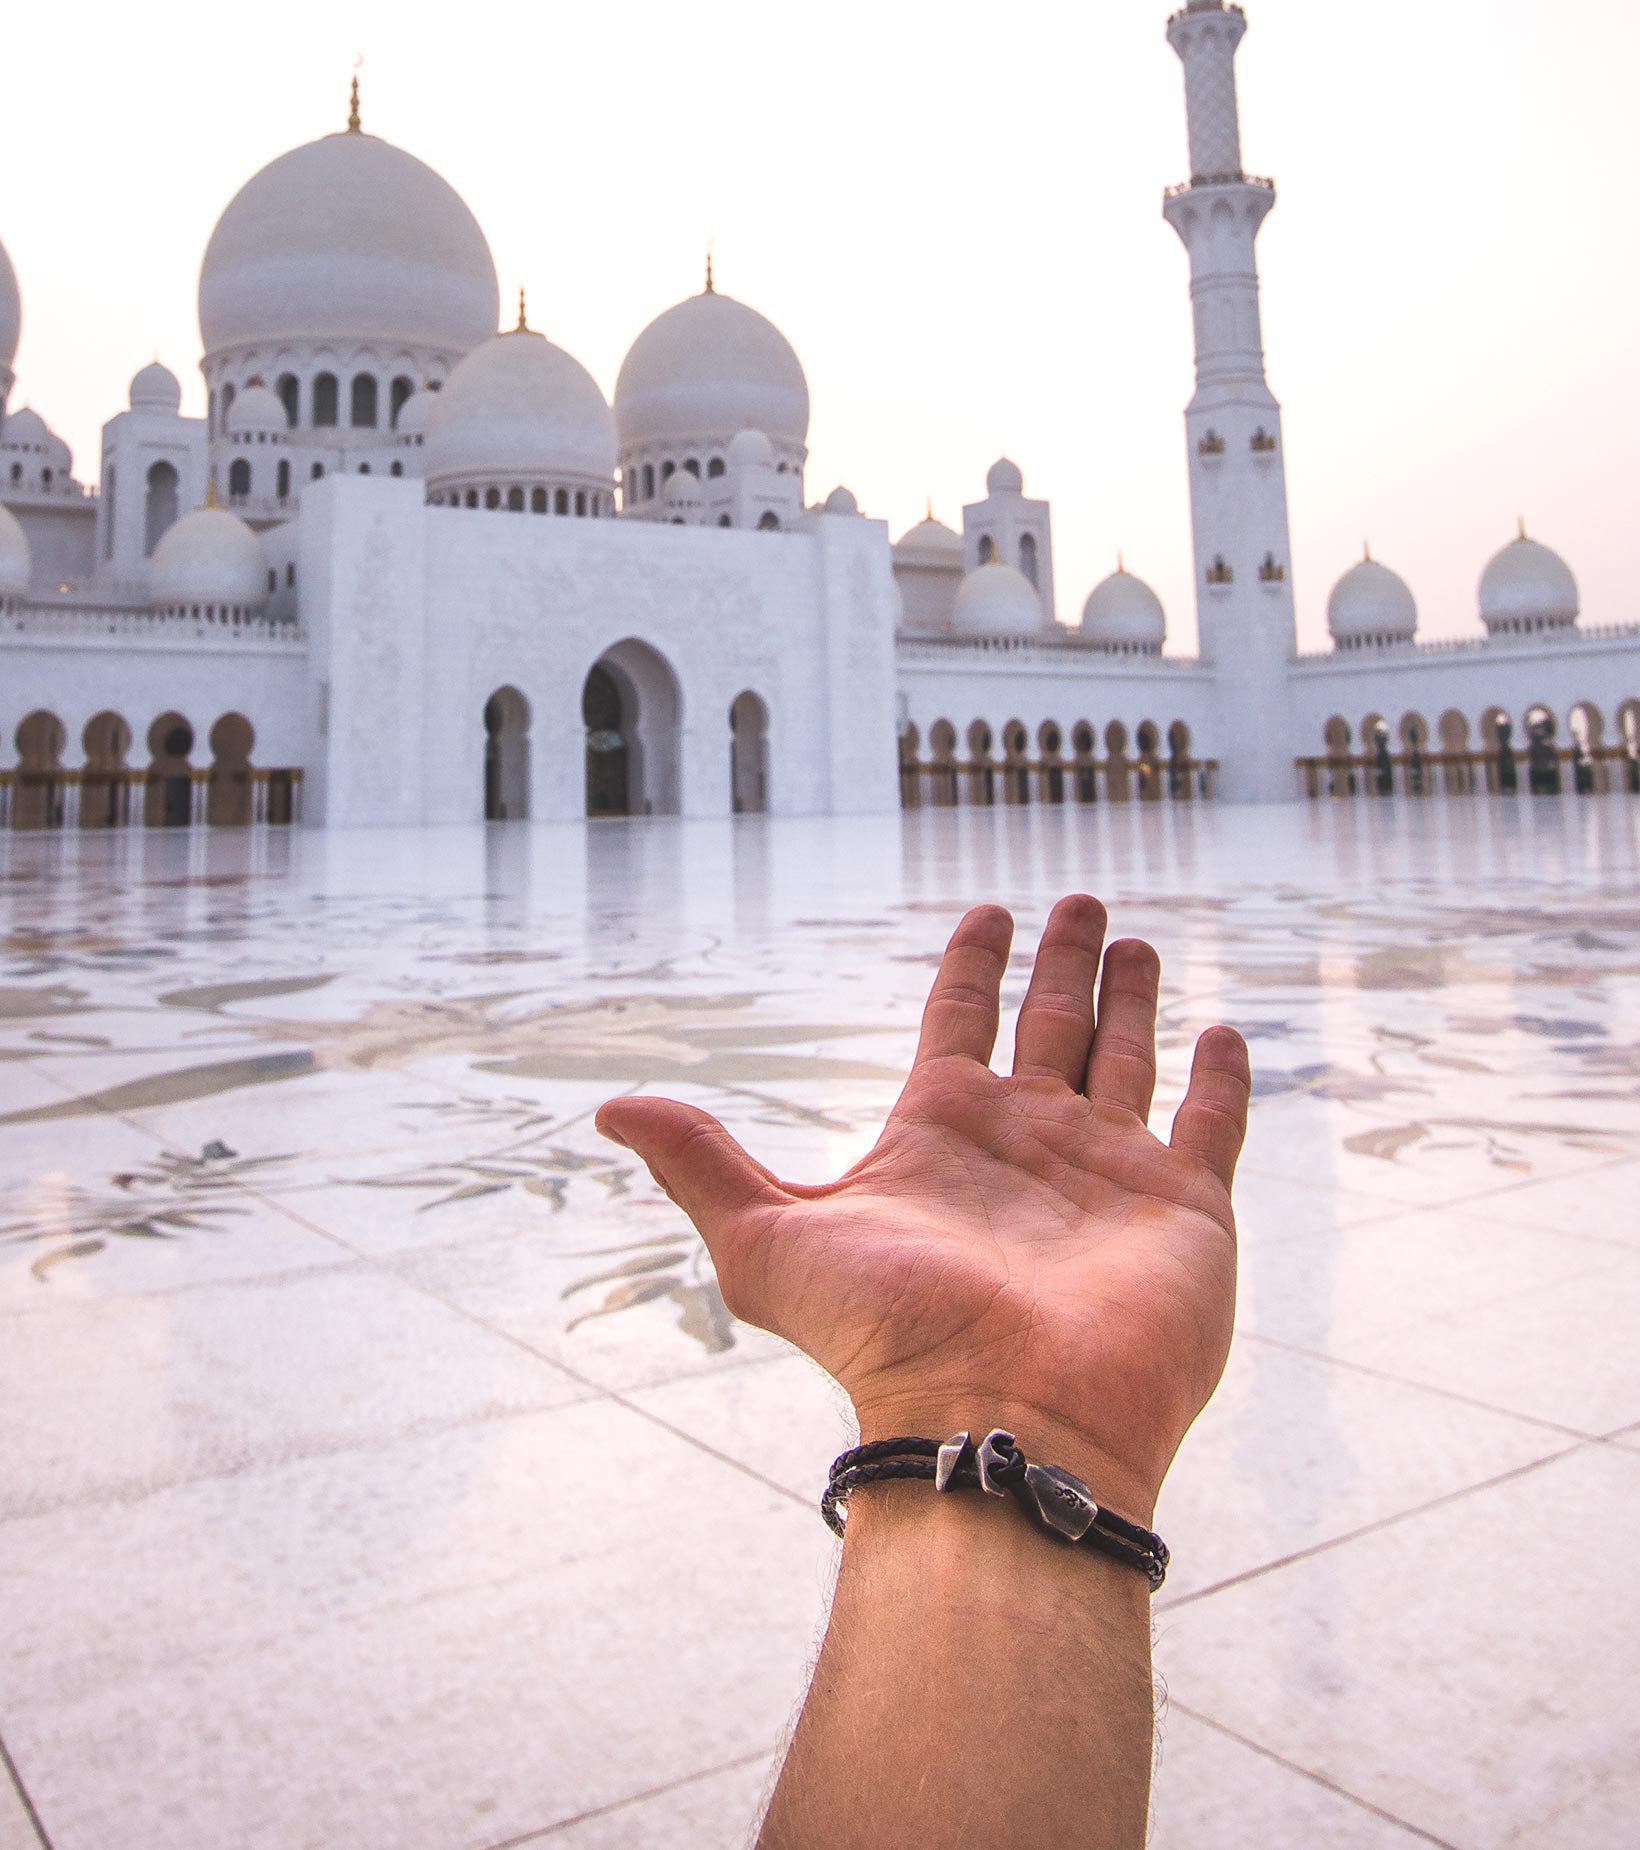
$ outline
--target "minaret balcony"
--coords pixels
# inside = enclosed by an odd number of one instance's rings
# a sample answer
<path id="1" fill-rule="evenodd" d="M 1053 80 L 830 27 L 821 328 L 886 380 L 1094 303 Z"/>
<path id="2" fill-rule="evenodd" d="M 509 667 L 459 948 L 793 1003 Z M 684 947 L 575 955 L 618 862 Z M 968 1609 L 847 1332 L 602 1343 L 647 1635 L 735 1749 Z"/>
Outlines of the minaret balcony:
<path id="1" fill-rule="evenodd" d="M 1221 596 L 1227 595 L 1234 583 L 1234 571 L 1222 555 L 1217 555 L 1207 570 L 1205 579 L 1208 590 Z"/>
<path id="2" fill-rule="evenodd" d="M 1259 568 L 1258 575 L 1261 585 L 1268 589 L 1280 588 L 1285 582 L 1285 566 L 1277 561 L 1272 553 L 1267 553 Z"/>
<path id="3" fill-rule="evenodd" d="M 1222 459 L 1226 452 L 1226 443 L 1222 434 L 1211 428 L 1197 441 L 1197 456 L 1205 462 L 1214 463 Z"/>
<path id="4" fill-rule="evenodd" d="M 1260 460 L 1267 462 L 1277 454 L 1279 446 L 1278 439 L 1261 425 L 1255 430 L 1250 439 L 1249 448 L 1253 455 Z"/>

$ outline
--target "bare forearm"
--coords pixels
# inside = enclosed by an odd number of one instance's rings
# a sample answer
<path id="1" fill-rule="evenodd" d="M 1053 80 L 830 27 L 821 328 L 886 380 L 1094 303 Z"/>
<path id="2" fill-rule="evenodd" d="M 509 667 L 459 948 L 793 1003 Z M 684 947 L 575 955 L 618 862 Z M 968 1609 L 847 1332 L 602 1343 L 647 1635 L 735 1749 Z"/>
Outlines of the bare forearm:
<path id="1" fill-rule="evenodd" d="M 1058 1545 L 1024 1520 L 1017 1508 L 974 1495 L 938 1496 L 925 1484 L 884 1484 L 855 1496 L 825 1645 L 759 1841 L 759 1850 L 869 1850 L 936 1844 L 951 1850 L 1077 1845 L 1088 1850 L 1139 1850 L 1146 1832 L 1153 1710 L 1148 1583 L 1132 1569 Z"/>

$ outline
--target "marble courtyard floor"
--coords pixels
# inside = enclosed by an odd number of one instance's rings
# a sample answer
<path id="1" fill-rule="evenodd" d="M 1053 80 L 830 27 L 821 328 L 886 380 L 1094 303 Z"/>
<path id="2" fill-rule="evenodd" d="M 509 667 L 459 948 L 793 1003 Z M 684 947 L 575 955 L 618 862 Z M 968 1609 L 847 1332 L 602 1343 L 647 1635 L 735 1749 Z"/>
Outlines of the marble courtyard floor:
<path id="1" fill-rule="evenodd" d="M 1156 1610 L 1162 1710 L 1154 1842 L 1171 1850 L 1395 1850 L 1402 1846 L 1632 1846 L 1640 1802 L 1640 801 L 1566 798 L 1295 807 L 951 812 L 860 822 L 649 823 L 406 833 L 12 837 L 0 841 L 0 1739 L 0 1850 L 720 1849 L 742 1843 L 815 1645 L 835 1555 L 813 1501 L 848 1427 L 832 1391 L 802 1358 L 726 1317 L 698 1241 L 628 1156 L 595 1137 L 590 1113 L 613 1090 L 662 1089 L 706 1103 L 778 1170 L 818 1180 L 861 1153 L 895 1094 L 937 949 L 965 902 L 1000 897 L 1021 919 L 1019 970 L 1053 896 L 1087 886 L 1164 952 L 1163 1126 L 1200 1026 L 1229 1018 L 1251 1037 L 1259 1092 L 1238 1197 L 1243 1257 L 1238 1337 L 1223 1389 L 1185 1446 L 1158 1515 L 1175 1563 Z"/>

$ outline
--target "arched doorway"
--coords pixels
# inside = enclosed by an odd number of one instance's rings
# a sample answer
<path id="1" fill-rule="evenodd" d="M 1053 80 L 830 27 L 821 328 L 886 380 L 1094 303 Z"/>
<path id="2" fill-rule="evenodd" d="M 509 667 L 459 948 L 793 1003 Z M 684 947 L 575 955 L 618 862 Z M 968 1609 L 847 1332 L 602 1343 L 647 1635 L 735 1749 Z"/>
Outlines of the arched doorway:
<path id="1" fill-rule="evenodd" d="M 206 820 L 210 826 L 249 826 L 253 817 L 251 758 L 255 736 L 251 724 L 243 715 L 233 712 L 220 717 L 210 731 L 209 740 L 212 757 L 207 787 Z"/>
<path id="2" fill-rule="evenodd" d="M 145 557 L 152 554 L 159 540 L 180 515 L 180 480 L 177 469 L 170 462 L 161 460 L 153 464 L 147 472 L 145 490 L 144 527 Z"/>
<path id="3" fill-rule="evenodd" d="M 679 737 L 681 722 L 681 696 L 671 666 L 650 646 L 630 638 L 609 649 L 592 668 L 583 687 L 582 713 L 586 731 L 586 814 L 597 817 L 679 813 L 680 805 Z"/>
<path id="4" fill-rule="evenodd" d="M 485 732 L 484 785 L 484 814 L 487 821 L 524 820 L 528 818 L 530 777 L 529 748 L 530 708 L 526 698 L 511 685 L 499 688 L 487 700 L 482 713 Z"/>
<path id="5" fill-rule="evenodd" d="M 105 710 L 94 716 L 83 729 L 82 742 L 85 760 L 81 779 L 80 826 L 87 828 L 110 828 L 122 826 L 128 818 L 126 760 L 132 741 L 132 730 L 120 714 Z"/>
<path id="6" fill-rule="evenodd" d="M 746 689 L 735 698 L 729 710 L 732 811 L 737 814 L 766 813 L 768 808 L 767 734 L 768 716 L 765 704 L 756 693 Z"/>
<path id="7" fill-rule="evenodd" d="M 149 765 L 146 781 L 144 823 L 151 827 L 188 827 L 192 817 L 192 769 L 189 758 L 196 739 L 192 727 L 182 715 L 170 711 L 154 721 L 148 732 Z"/>
<path id="8" fill-rule="evenodd" d="M 12 816 L 13 826 L 18 829 L 51 829 L 60 827 L 63 820 L 63 787 L 61 757 L 66 741 L 66 729 L 56 714 L 38 709 L 23 719 L 14 738 L 18 755 Z"/>

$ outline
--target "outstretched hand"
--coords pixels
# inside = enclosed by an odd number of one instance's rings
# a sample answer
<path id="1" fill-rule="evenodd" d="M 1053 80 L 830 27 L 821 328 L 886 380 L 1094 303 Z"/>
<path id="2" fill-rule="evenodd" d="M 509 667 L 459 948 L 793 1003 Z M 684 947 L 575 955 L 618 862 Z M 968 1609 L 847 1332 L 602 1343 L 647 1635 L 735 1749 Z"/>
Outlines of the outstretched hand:
<path id="1" fill-rule="evenodd" d="M 837 1181 L 816 1187 L 780 1182 L 704 1111 L 662 1098 L 620 1097 L 599 1110 L 598 1129 L 636 1152 L 705 1238 L 729 1310 L 806 1350 L 851 1394 L 864 1438 L 1007 1426 L 1033 1456 L 1071 1468 L 1122 1513 L 1144 1521 L 1181 1439 L 1217 1384 L 1228 1350 L 1234 1310 L 1235 1242 L 1230 1190 L 1250 1098 L 1247 1048 L 1233 1029 L 1211 1028 L 1198 1042 L 1188 1091 L 1165 1144 L 1146 1128 L 1156 1077 L 1155 1030 L 1160 964 L 1154 949 L 1137 939 L 1104 945 L 1106 909 L 1091 896 L 1062 899 L 1049 917 L 1018 1019 L 1012 1076 L 990 1071 L 1013 921 L 1000 906 L 971 910 L 953 934 L 927 1001 L 914 1067 L 874 1149 Z"/>

